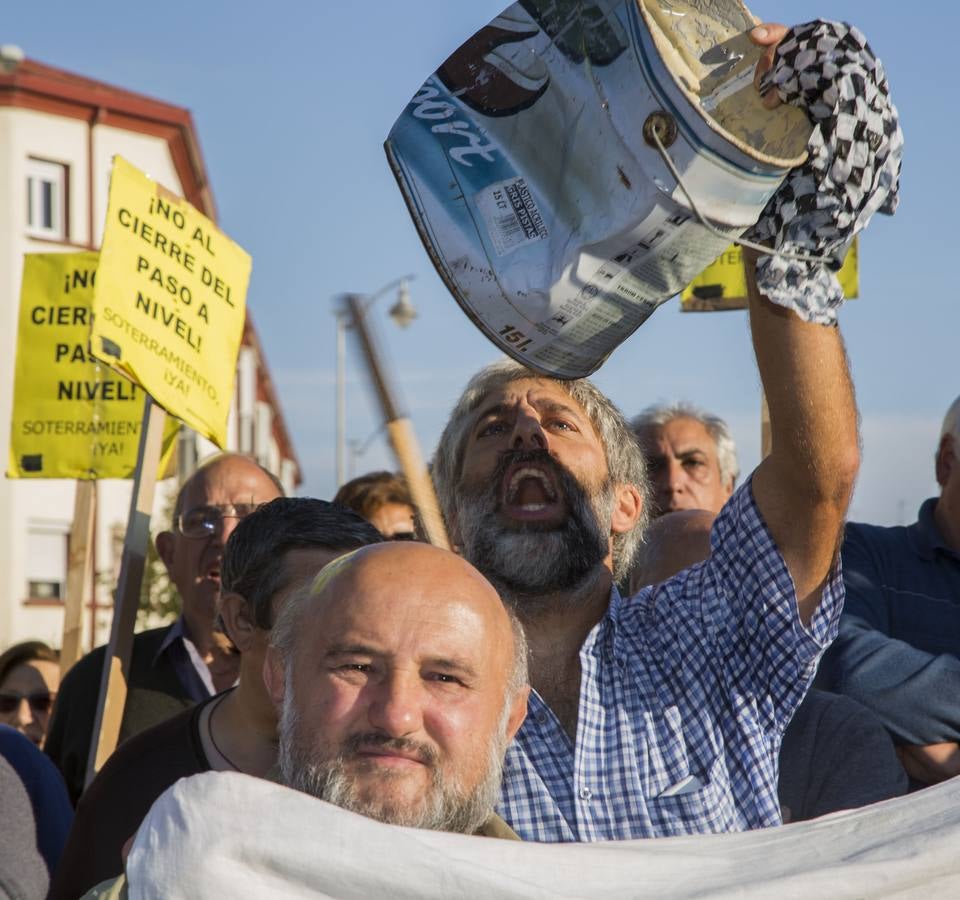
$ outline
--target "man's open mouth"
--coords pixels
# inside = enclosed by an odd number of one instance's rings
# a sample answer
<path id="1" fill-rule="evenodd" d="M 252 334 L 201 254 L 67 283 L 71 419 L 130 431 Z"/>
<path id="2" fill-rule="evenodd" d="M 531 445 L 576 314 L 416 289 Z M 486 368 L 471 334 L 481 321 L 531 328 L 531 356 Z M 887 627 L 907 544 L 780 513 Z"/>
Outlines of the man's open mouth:
<path id="1" fill-rule="evenodd" d="M 552 518 L 562 512 L 563 505 L 560 494 L 553 472 L 547 467 L 538 463 L 518 462 L 509 466 L 502 479 L 500 488 L 501 510 L 512 518 L 533 519 Z"/>

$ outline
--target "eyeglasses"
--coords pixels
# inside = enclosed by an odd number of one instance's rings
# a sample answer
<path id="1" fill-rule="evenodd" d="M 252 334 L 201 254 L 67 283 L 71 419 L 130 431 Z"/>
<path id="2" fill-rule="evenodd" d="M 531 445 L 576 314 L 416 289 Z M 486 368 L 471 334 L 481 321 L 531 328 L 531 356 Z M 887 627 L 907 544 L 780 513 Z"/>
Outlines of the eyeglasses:
<path id="1" fill-rule="evenodd" d="M 262 504 L 246 503 L 238 504 L 214 505 L 206 505 L 195 507 L 179 515 L 176 525 L 178 531 L 186 537 L 199 539 L 208 537 L 216 532 L 225 518 L 242 519 L 256 510 Z"/>
<path id="2" fill-rule="evenodd" d="M 1 692 L 0 697 L 0 714 L 9 715 L 16 711 L 23 700 L 27 701 L 33 714 L 47 714 L 51 710 L 55 695 L 48 692 L 32 694 L 25 694 L 13 692 Z"/>

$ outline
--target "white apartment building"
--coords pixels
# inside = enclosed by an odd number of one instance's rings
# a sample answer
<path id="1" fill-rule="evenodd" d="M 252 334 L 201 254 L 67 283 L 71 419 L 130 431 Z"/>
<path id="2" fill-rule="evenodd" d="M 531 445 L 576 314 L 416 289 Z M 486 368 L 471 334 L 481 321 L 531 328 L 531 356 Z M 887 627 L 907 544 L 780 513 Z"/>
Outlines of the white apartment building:
<path id="1" fill-rule="evenodd" d="M 8 442 L 23 254 L 98 249 L 106 212 L 112 156 L 118 153 L 216 221 L 216 212 L 190 111 L 23 58 L 17 47 L 0 47 L 0 424 L 0 432 Z M 57 648 L 61 642 L 68 547 L 76 484 L 67 480 L 0 480 L 0 651 L 19 640 L 40 639 Z M 247 317 L 228 429 L 228 448 L 251 455 L 279 476 L 289 493 L 301 482 L 300 469 L 255 329 Z M 105 480 L 98 483 L 94 574 L 84 618 L 84 650 L 106 640 L 109 633 L 113 590 L 130 501 L 131 481 Z M 217 448 L 184 427 L 180 451 L 181 473 Z M 168 525 L 159 518 L 176 486 L 172 478 L 159 486 L 152 531 Z"/>

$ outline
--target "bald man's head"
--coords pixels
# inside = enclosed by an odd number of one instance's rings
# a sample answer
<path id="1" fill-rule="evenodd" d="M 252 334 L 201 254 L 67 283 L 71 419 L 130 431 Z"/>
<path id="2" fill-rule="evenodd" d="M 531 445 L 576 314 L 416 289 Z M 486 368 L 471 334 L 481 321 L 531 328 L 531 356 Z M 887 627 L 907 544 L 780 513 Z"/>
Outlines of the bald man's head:
<path id="1" fill-rule="evenodd" d="M 683 570 L 705 560 L 711 554 L 710 534 L 715 515 L 712 511 L 698 510 L 683 510 L 667 513 L 653 520 L 646 533 L 630 579 L 630 592 L 634 593 L 642 587 L 664 581 Z"/>
<path id="2" fill-rule="evenodd" d="M 525 716 L 527 689 L 523 634 L 488 581 L 460 557 L 421 543 L 388 543 L 360 549 L 325 568 L 311 588 L 290 599 L 276 622 L 264 676 L 272 698 L 281 710 L 281 767 L 287 784 L 358 812 L 397 824 L 465 832 L 474 831 L 491 815 L 498 791 L 505 748 Z"/>
<path id="3" fill-rule="evenodd" d="M 224 453 L 205 461 L 187 480 L 178 494 L 171 529 L 157 534 L 155 542 L 157 551 L 181 599 L 183 612 L 193 641 L 202 647 L 207 643 L 214 624 L 216 602 L 220 588 L 220 573 L 223 551 L 229 537 L 239 521 L 262 504 L 281 496 L 283 491 L 276 478 L 253 460 L 240 454 Z"/>

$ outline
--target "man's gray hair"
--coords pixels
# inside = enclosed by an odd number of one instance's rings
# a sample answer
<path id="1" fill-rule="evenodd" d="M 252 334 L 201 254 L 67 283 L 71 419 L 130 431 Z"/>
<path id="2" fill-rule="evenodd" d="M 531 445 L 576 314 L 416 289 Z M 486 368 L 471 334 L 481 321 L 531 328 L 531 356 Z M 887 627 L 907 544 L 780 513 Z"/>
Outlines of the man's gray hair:
<path id="1" fill-rule="evenodd" d="M 512 632 L 514 646 L 513 663 L 507 686 L 507 699 L 512 699 L 524 686 L 529 684 L 529 648 L 524 628 L 519 618 L 510 607 L 505 605 L 505 609 L 509 618 Z"/>
<path id="2" fill-rule="evenodd" d="M 270 644 L 274 648 L 286 671 L 292 662 L 295 644 L 304 617 L 314 604 L 322 588 L 316 578 L 292 591 L 278 615 L 270 636 Z M 523 626 L 519 619 L 509 607 L 504 606 L 510 621 L 514 646 L 513 663 L 507 686 L 507 700 L 512 699 L 521 688 L 529 683 L 528 666 L 529 650 Z M 350 562 L 348 558 L 330 564 L 336 567 L 331 577 L 339 575 Z"/>
<path id="3" fill-rule="evenodd" d="M 448 522 L 453 518 L 468 436 L 473 422 L 473 415 L 489 394 L 516 381 L 534 379 L 554 384 L 561 388 L 583 409 L 597 433 L 605 453 L 609 479 L 614 484 L 631 484 L 639 491 L 642 501 L 640 521 L 631 531 L 613 535 L 613 569 L 615 579 L 619 581 L 628 573 L 648 519 L 649 500 L 649 485 L 644 457 L 622 414 L 612 402 L 587 379 L 561 380 L 542 375 L 511 360 L 503 360 L 485 367 L 472 378 L 458 401 L 442 434 L 433 461 L 433 474 L 442 510 Z"/>
<path id="4" fill-rule="evenodd" d="M 684 401 L 670 404 L 661 404 L 649 406 L 633 419 L 630 423 L 634 433 L 640 438 L 642 429 L 649 427 L 661 427 L 677 419 L 688 418 L 699 422 L 708 432 L 715 444 L 721 481 L 724 487 L 734 488 L 740 472 L 736 446 L 731 430 L 724 420 Z"/>
<path id="5" fill-rule="evenodd" d="M 943 437 L 949 435 L 953 437 L 955 453 L 960 459 L 960 395 L 953 402 L 949 408 L 944 418 L 940 438 L 940 442 L 942 442 Z"/>

